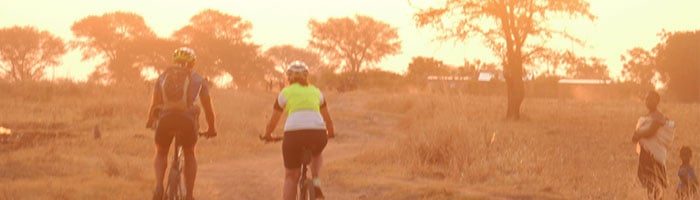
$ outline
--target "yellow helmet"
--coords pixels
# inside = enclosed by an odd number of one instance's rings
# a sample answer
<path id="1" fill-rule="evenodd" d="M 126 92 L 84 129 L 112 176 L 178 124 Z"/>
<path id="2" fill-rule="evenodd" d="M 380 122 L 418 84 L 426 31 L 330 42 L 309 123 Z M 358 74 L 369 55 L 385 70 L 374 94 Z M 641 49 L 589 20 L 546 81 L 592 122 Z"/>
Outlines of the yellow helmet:
<path id="1" fill-rule="evenodd" d="M 180 47 L 182 48 L 179 48 L 174 51 L 173 58 L 175 63 L 190 63 L 195 61 L 196 59 L 195 51 L 190 48 L 184 47 Z"/>

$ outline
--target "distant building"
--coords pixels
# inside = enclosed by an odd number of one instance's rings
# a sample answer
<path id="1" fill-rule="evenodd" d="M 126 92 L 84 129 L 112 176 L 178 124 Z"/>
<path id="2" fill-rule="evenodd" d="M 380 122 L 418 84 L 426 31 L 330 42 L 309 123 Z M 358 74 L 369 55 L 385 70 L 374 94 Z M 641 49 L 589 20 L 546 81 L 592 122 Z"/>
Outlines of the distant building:
<path id="1" fill-rule="evenodd" d="M 496 79 L 496 74 L 491 72 L 479 72 L 477 80 L 480 81 L 494 81 L 492 80 Z"/>
<path id="2" fill-rule="evenodd" d="M 501 71 L 480 71 L 477 76 L 477 80 L 481 82 L 494 81 L 498 80 L 499 81 L 505 81 L 505 77 Z M 532 73 L 528 73 L 524 75 L 523 75 L 522 79 L 525 81 L 530 81 L 534 79 L 534 74 Z"/>
<path id="3" fill-rule="evenodd" d="M 570 84 L 591 85 L 610 84 L 611 82 L 610 80 L 592 79 L 561 79 L 557 82 L 560 84 Z"/>
<path id="4" fill-rule="evenodd" d="M 429 76 L 426 78 L 430 81 L 465 81 L 470 80 L 472 79 L 468 76 Z"/>

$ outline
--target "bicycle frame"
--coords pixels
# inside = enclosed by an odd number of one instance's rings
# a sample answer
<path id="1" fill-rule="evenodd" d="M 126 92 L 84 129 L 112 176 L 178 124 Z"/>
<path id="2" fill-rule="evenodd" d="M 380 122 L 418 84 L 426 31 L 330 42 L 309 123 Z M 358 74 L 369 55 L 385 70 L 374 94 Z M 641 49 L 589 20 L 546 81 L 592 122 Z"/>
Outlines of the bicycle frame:
<path id="1" fill-rule="evenodd" d="M 305 147 L 302 151 L 302 157 L 301 162 L 302 160 L 301 171 L 299 181 L 297 187 L 298 188 L 297 195 L 299 200 L 316 200 L 314 188 L 312 180 L 308 178 L 307 173 L 310 165 L 311 159 L 311 151 Z"/>
<path id="2" fill-rule="evenodd" d="M 299 180 L 297 184 L 297 200 L 315 200 L 316 198 L 315 190 L 312 180 L 307 175 L 308 170 L 310 165 L 312 154 L 311 150 L 306 147 L 302 148 L 302 155 L 301 159 L 302 163 L 300 171 L 300 175 Z M 260 139 L 267 142 L 278 142 L 283 140 L 283 137 L 278 137 L 266 138 L 259 136 Z"/>
<path id="3" fill-rule="evenodd" d="M 176 138 L 175 142 L 174 151 L 171 164 L 169 173 L 168 180 L 163 197 L 167 200 L 183 200 L 186 196 L 186 191 L 185 184 L 183 176 L 184 162 L 184 157 L 183 148 Z"/>

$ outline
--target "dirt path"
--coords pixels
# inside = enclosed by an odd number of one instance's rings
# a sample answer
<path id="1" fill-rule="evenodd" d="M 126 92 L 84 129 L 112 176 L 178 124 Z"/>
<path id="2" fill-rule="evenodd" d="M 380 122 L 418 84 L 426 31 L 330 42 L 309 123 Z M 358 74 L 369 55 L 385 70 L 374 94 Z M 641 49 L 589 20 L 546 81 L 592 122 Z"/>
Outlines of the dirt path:
<path id="1" fill-rule="evenodd" d="M 281 153 L 281 143 L 267 145 L 264 150 L 255 155 L 239 159 L 224 163 L 210 164 L 203 165 L 199 168 L 198 181 L 198 195 L 202 199 L 267 199 L 279 199 L 282 195 L 282 190 L 284 171 Z M 324 152 L 324 162 L 328 164 L 339 160 L 351 158 L 361 152 L 356 150 L 364 148 L 365 138 L 356 137 L 352 136 L 329 141 L 328 145 Z M 334 188 L 329 185 L 329 187 L 324 187 L 325 193 L 337 196 L 351 196 L 338 188 Z"/>
<path id="2" fill-rule="evenodd" d="M 221 163 L 201 164 L 198 170 L 197 195 L 199 199 L 248 199 L 252 200 L 259 199 L 263 200 L 280 199 L 282 195 L 282 191 L 284 171 L 281 149 L 281 143 L 267 145 L 258 153 L 230 161 Z M 363 121 L 377 119 L 373 116 L 368 116 L 364 110 L 352 110 L 362 106 L 355 105 L 358 101 L 347 100 L 343 102 L 335 102 L 331 108 L 336 122 L 336 130 L 338 130 L 338 137 L 330 140 L 323 154 L 325 166 L 337 161 L 351 158 L 363 152 L 363 149 L 367 148 L 377 141 L 380 136 L 371 135 L 362 130 L 367 128 L 358 125 L 364 125 Z M 324 193 L 331 195 L 327 199 L 357 199 L 355 194 L 324 182 Z M 397 119 L 385 119 L 384 123 L 393 123 Z M 283 127 L 282 122 L 277 127 Z"/>
<path id="3" fill-rule="evenodd" d="M 281 150 L 281 143 L 267 145 L 257 153 L 226 162 L 201 164 L 198 170 L 197 191 L 196 197 L 200 199 L 227 200 L 268 200 L 281 199 L 284 171 Z M 354 110 L 363 106 L 354 105 L 357 101 L 350 100 L 345 102 L 336 102 L 337 107 L 331 109 L 341 118 L 336 121 L 336 130 L 339 130 L 339 137 L 331 140 L 324 151 L 324 164 L 328 165 L 355 157 L 370 148 L 380 146 L 384 143 L 388 142 L 387 135 L 396 130 L 401 117 L 386 113 L 370 112 L 366 110 Z M 451 199 L 529 199 L 526 197 L 510 196 L 480 192 L 438 181 L 430 180 L 405 180 L 401 178 L 383 177 L 379 174 L 362 174 L 370 179 L 390 188 L 416 189 L 429 188 L 441 188 L 452 191 L 451 194 L 459 196 Z M 338 200 L 351 199 L 374 199 L 375 195 L 382 196 L 383 191 L 378 190 L 374 184 L 360 188 L 344 188 L 333 182 L 324 180 L 323 185 L 324 192 L 328 199 Z M 385 133 L 369 133 L 369 130 L 381 130 Z M 406 199 L 422 198 L 415 196 Z"/>

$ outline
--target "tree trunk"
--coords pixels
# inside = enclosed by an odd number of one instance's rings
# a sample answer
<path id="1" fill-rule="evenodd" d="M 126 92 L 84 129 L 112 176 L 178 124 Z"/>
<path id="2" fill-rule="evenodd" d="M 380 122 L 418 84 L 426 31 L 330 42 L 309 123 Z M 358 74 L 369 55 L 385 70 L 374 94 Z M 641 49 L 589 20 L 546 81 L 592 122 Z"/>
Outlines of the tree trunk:
<path id="1" fill-rule="evenodd" d="M 519 55 L 515 54 L 514 56 L 510 56 L 508 62 L 505 67 L 504 74 L 506 80 L 508 105 L 507 108 L 506 119 L 513 120 L 520 120 L 520 108 L 524 98 L 525 93 L 524 84 L 522 79 L 523 75 L 522 61 Z"/>
<path id="2" fill-rule="evenodd" d="M 693 100 L 695 102 L 700 102 L 700 66 L 696 66 L 698 67 L 696 69 L 697 73 L 694 79 L 695 81 L 694 86 L 696 90 L 695 97 Z M 700 63 L 697 64 L 700 65 Z"/>
<path id="3" fill-rule="evenodd" d="M 506 118 L 513 120 L 518 120 L 520 117 L 520 108 L 522 103 L 524 99 L 524 85 L 523 81 L 521 77 L 511 77 L 506 79 L 508 104 Z"/>

